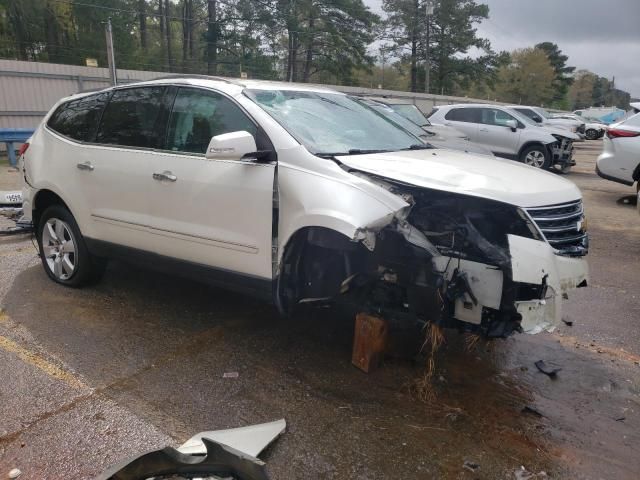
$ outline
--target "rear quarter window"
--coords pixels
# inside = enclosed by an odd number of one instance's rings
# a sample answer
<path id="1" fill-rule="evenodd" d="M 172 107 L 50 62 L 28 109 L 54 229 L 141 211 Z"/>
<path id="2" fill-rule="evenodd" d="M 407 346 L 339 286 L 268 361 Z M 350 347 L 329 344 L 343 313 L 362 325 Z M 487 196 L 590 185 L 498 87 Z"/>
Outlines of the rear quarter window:
<path id="1" fill-rule="evenodd" d="M 54 131 L 60 134 L 75 140 L 87 142 L 93 141 L 101 115 L 109 97 L 109 92 L 92 95 L 69 101 L 64 103 L 58 107 L 47 122 L 47 126 Z"/>
<path id="2" fill-rule="evenodd" d="M 471 123 L 480 123 L 480 109 L 476 108 L 454 108 L 447 112 L 445 116 L 446 120 L 462 122 Z"/>

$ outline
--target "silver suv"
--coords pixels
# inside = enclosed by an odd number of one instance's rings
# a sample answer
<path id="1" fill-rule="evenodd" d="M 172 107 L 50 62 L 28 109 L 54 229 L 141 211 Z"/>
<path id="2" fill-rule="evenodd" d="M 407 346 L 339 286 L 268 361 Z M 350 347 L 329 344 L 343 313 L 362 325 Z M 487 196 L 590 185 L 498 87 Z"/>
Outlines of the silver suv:
<path id="1" fill-rule="evenodd" d="M 579 141 L 580 137 L 569 131 L 551 127 L 541 127 L 528 118 L 506 107 L 483 104 L 460 104 L 436 107 L 428 119 L 433 123 L 453 127 L 466 133 L 471 141 L 487 146 L 495 155 L 520 161 L 535 168 L 549 169 L 555 166 L 565 173 L 575 164 L 572 157 L 574 141 Z"/>

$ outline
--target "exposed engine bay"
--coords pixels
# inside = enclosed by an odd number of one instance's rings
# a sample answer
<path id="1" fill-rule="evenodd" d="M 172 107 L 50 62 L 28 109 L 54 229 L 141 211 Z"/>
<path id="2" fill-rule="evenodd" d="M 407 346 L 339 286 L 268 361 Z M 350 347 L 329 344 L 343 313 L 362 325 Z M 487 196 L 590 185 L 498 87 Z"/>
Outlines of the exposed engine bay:
<path id="1" fill-rule="evenodd" d="M 558 135 L 553 135 L 558 141 L 549 145 L 548 146 L 550 152 L 553 164 L 558 164 L 567 166 L 576 164 L 573 159 L 573 141 L 569 138 Z"/>
<path id="2" fill-rule="evenodd" d="M 354 303 L 368 311 L 390 318 L 422 322 L 476 333 L 488 338 L 506 337 L 515 332 L 535 333 L 551 329 L 560 319 L 560 301 L 557 296 L 565 296 L 568 289 L 586 285 L 586 266 L 580 256 L 586 254 L 586 248 L 572 258 L 562 256 L 552 248 L 527 212 L 516 206 L 489 199 L 417 187 L 359 172 L 352 172 L 403 198 L 410 205 L 383 224 L 360 229 L 354 239 L 346 239 L 332 231 L 309 229 L 283 260 L 280 282 L 288 304 L 336 300 Z"/>

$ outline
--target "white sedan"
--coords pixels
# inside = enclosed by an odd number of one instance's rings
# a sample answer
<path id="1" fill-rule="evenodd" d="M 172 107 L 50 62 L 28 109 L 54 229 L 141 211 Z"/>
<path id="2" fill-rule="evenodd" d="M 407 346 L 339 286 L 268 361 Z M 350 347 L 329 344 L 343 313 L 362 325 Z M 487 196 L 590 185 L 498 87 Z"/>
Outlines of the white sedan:
<path id="1" fill-rule="evenodd" d="M 604 139 L 602 153 L 597 159 L 596 171 L 601 178 L 631 186 L 640 181 L 640 114 L 637 114 L 623 121 L 610 126 Z"/>

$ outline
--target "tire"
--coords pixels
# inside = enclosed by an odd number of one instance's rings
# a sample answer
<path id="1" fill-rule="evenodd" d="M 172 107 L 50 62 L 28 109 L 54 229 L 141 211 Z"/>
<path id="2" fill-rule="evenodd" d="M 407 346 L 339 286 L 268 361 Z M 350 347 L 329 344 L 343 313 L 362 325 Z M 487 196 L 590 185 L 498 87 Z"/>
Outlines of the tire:
<path id="1" fill-rule="evenodd" d="M 37 238 L 39 249 L 39 254 L 45 271 L 50 278 L 57 283 L 70 287 L 78 288 L 93 283 L 101 278 L 106 266 L 105 260 L 91 256 L 86 246 L 84 239 L 74 218 L 67 208 L 61 205 L 52 205 L 46 209 L 40 217 L 37 228 Z"/>
<path id="2" fill-rule="evenodd" d="M 593 129 L 589 129 L 585 131 L 585 136 L 587 140 L 595 140 L 599 138 L 600 136 L 599 132 L 597 130 Z"/>
<path id="3" fill-rule="evenodd" d="M 520 161 L 525 164 L 539 169 L 549 169 L 551 165 L 551 156 L 547 149 L 542 145 L 532 145 L 523 150 L 520 156 Z"/>

